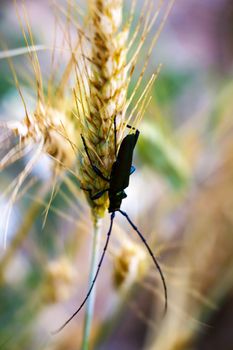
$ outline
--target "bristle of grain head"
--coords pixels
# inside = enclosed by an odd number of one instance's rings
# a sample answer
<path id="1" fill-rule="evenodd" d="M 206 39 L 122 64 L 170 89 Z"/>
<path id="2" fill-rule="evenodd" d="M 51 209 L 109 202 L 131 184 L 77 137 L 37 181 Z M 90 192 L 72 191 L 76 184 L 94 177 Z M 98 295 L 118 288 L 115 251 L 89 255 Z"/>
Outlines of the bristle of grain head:
<path id="1" fill-rule="evenodd" d="M 97 0 L 92 0 L 90 3 L 90 33 L 91 37 L 90 72 L 88 75 L 89 90 L 85 92 L 85 101 L 84 106 L 88 105 L 88 112 L 84 116 L 82 133 L 87 145 L 92 163 L 101 170 L 105 177 L 109 178 L 110 176 L 112 165 L 115 160 L 114 123 L 114 118 L 116 118 L 117 124 L 117 146 L 119 146 L 122 125 L 124 117 L 123 112 L 126 101 L 128 82 L 126 67 L 126 60 L 128 32 L 128 28 L 120 29 L 122 18 L 122 0 L 111 1 Z M 81 158 L 81 170 L 80 168 L 82 188 L 89 189 L 93 195 L 108 187 L 108 183 L 100 178 L 95 173 L 91 167 L 87 155 L 84 151 Z M 87 197 L 95 217 L 102 217 L 108 207 L 108 197 L 105 193 L 99 200 L 92 201 L 88 192 Z M 83 113 L 79 110 L 79 115 Z"/>
<path id="2" fill-rule="evenodd" d="M 114 264 L 113 277 L 114 285 L 117 290 L 127 288 L 135 282 L 141 280 L 145 274 L 147 270 L 148 266 L 148 259 L 147 255 L 143 249 L 138 245 L 134 243 L 130 242 L 123 247 L 121 249 L 116 256 L 114 260 Z"/>

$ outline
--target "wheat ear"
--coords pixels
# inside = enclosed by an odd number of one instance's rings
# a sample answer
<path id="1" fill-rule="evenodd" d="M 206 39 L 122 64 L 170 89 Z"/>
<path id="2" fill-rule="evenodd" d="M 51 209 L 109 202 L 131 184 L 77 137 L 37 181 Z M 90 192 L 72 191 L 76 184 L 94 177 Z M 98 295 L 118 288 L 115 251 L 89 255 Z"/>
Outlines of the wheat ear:
<path id="1" fill-rule="evenodd" d="M 89 193 L 94 194 L 103 190 L 108 186 L 107 182 L 96 175 L 90 164 L 90 160 L 101 170 L 106 178 L 109 177 L 112 165 L 115 160 L 114 128 L 113 125 L 114 118 L 118 119 L 118 132 L 122 121 L 122 111 L 126 101 L 126 96 L 128 83 L 126 69 L 126 43 L 128 36 L 128 28 L 119 31 L 121 23 L 122 1 L 117 0 L 111 2 L 95 0 L 90 2 L 90 29 L 91 51 L 88 55 L 83 55 L 83 62 L 77 62 L 77 82 L 76 97 L 78 112 L 82 125 L 82 135 L 89 151 L 90 159 L 87 154 L 84 150 L 81 157 L 80 176 L 82 187 L 89 190 L 88 199 L 92 209 L 93 216 L 97 219 L 103 217 L 108 204 L 108 196 L 104 195 L 99 199 L 94 201 L 90 200 Z"/>

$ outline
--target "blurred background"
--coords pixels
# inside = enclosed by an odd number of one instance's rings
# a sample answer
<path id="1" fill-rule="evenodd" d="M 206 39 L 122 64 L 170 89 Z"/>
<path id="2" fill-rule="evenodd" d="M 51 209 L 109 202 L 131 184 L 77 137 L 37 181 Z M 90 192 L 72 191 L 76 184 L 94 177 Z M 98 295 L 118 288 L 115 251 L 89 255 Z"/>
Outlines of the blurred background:
<path id="1" fill-rule="evenodd" d="M 162 319 L 163 295 L 160 280 L 140 242 L 125 221 L 117 216 L 109 250 L 97 283 L 97 293 L 92 335 L 92 349 L 111 350 L 135 350 L 139 349 L 156 350 L 209 350 L 233 350 L 233 136 L 233 4 L 231 0 L 180 0 L 175 3 L 151 57 L 144 80 L 144 85 L 161 62 L 162 69 L 152 89 L 152 98 L 140 127 L 141 135 L 135 155 L 136 172 L 132 177 L 123 206 L 144 234 L 159 259 L 167 281 L 169 306 L 167 316 Z M 62 324 L 73 312 L 80 302 L 87 289 L 90 251 L 92 239 L 92 226 L 89 208 L 75 178 L 69 173 L 66 182 L 62 183 L 52 203 L 46 223 L 42 230 L 45 207 L 51 197 L 47 188 L 51 186 L 48 160 L 44 157 L 35 168 L 27 181 L 27 185 L 12 209 L 6 250 L 1 247 L 0 255 L 0 349 L 12 350 L 21 349 L 71 350 L 79 349 L 82 337 L 84 311 L 65 330 L 56 336 L 51 336 L 51 332 Z M 52 6 L 46 1 L 30 1 L 25 3 L 36 44 L 51 45 L 54 35 L 54 12 L 58 17 L 58 41 L 62 42 L 62 23 L 67 19 L 60 7 Z M 24 117 L 24 110 L 12 77 L 8 60 L 0 58 L 0 121 L 19 120 Z M 25 46 L 15 8 L 10 1 L 1 1 L 0 14 L 0 41 L 2 49 L 12 49 Z M 16 55 L 12 60 L 18 75 L 29 109 L 33 110 L 35 103 L 35 93 L 31 92 L 32 78 L 27 55 Z M 7 203 L 5 190 L 28 161 L 27 156 L 0 172 L 0 209 L 3 214 Z M 48 79 L 52 52 L 40 51 L 38 55 L 44 79 Z M 1 141 L 0 157 L 4 156 L 16 141 L 12 134 L 3 139 L 0 132 Z M 86 4 L 80 1 L 72 14 L 83 24 L 82 13 L 86 13 Z M 158 28 L 157 23 L 146 43 L 139 60 L 138 67 L 142 66 L 150 41 Z M 62 72 L 68 60 L 67 52 L 58 52 Z M 142 4 L 138 2 L 133 25 L 136 26 Z M 123 18 L 127 18 L 130 2 L 125 2 Z M 107 215 L 102 227 L 104 237 L 109 221 Z M 129 94 L 138 79 L 137 70 L 131 84 Z M 4 215 L 2 214 L 0 225 L 1 232 L 4 226 Z"/>

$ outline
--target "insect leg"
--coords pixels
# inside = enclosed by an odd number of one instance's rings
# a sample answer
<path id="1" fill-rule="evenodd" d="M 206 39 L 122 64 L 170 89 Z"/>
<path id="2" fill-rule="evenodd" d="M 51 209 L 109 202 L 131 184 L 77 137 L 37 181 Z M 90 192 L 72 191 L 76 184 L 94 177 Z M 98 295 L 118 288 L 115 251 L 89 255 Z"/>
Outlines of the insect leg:
<path id="1" fill-rule="evenodd" d="M 87 189 L 81 186 L 80 189 L 84 191 L 89 192 L 90 198 L 92 197 L 92 193 L 91 189 Z"/>
<path id="2" fill-rule="evenodd" d="M 53 332 L 52 333 L 52 334 L 56 334 L 60 332 L 61 330 L 65 328 L 65 327 L 79 312 L 85 304 L 91 293 L 97 278 L 103 261 L 108 245 L 110 237 L 112 231 L 113 221 L 115 216 L 115 212 L 114 211 L 111 215 L 110 224 L 109 230 L 108 231 L 106 240 L 105 244 L 97 269 L 96 273 L 94 277 L 91 285 L 83 301 L 79 307 L 71 317 L 57 330 Z"/>
<path id="3" fill-rule="evenodd" d="M 109 191 L 109 188 L 108 188 L 106 189 L 105 189 L 99 192 L 92 196 L 91 197 L 92 200 L 96 200 L 100 198 L 105 192 Z"/>
<path id="4" fill-rule="evenodd" d="M 167 310 L 167 288 L 165 278 L 163 274 L 162 270 L 151 249 L 147 242 L 141 233 L 131 220 L 127 214 L 127 213 L 121 210 L 118 211 L 127 219 L 129 223 L 132 227 L 137 233 L 143 242 L 152 258 L 155 265 L 160 275 L 162 282 L 164 290 L 165 302 L 164 311 L 164 315 L 166 314 Z"/>
<path id="5" fill-rule="evenodd" d="M 96 200 L 100 198 L 105 192 L 109 191 L 109 188 L 108 188 L 96 193 L 96 194 L 93 195 L 91 189 L 86 189 L 82 187 L 80 187 L 81 189 L 87 192 L 89 192 L 90 198 L 92 200 Z"/>
<path id="6" fill-rule="evenodd" d="M 136 170 L 137 169 L 133 166 L 131 166 L 130 171 L 130 175 L 132 175 Z"/>
<path id="7" fill-rule="evenodd" d="M 114 118 L 114 142 L 115 154 L 116 159 L 117 157 L 117 137 L 116 122 L 116 115 Z"/>
<path id="8" fill-rule="evenodd" d="M 108 182 L 110 181 L 109 179 L 105 177 L 100 169 L 93 164 L 90 156 L 88 150 L 84 137 L 81 134 L 81 137 L 84 147 L 86 153 L 90 163 L 93 170 L 99 177 Z"/>

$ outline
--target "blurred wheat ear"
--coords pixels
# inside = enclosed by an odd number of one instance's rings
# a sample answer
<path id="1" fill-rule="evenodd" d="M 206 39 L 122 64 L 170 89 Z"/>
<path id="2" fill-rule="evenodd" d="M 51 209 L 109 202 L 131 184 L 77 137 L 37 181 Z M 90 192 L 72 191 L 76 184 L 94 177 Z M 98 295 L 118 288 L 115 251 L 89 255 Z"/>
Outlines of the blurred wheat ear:
<path id="1" fill-rule="evenodd" d="M 9 200 L 5 215 L 6 221 L 4 232 L 4 243 L 6 246 L 6 238 L 13 204 L 14 204 L 19 196 L 25 182 L 35 166 L 38 162 L 43 154 L 49 155 L 51 161 L 51 198 L 45 211 L 44 220 L 45 224 L 49 208 L 58 183 L 66 171 L 71 171 L 75 164 L 77 145 L 77 131 L 79 127 L 78 122 L 72 112 L 74 105 L 73 97 L 71 93 L 69 95 L 69 80 L 74 63 L 71 52 L 69 62 L 60 81 L 56 81 L 57 68 L 58 64 L 52 59 L 51 68 L 51 73 L 45 84 L 43 80 L 40 64 L 37 53 L 43 47 L 35 45 L 34 39 L 30 22 L 25 4 L 15 1 L 15 8 L 19 24 L 26 47 L 27 51 L 27 56 L 34 80 L 30 87 L 36 98 L 34 111 L 30 109 L 24 96 L 22 88 L 20 85 L 16 69 L 11 59 L 8 55 L 14 56 L 14 52 L 5 49 L 5 56 L 8 60 L 9 65 L 14 79 L 15 85 L 21 98 L 25 113 L 24 118 L 20 121 L 7 121 L 1 123 L 1 130 L 5 130 L 3 134 L 7 136 L 7 133 L 14 136 L 16 140 L 11 148 L 9 146 L 7 151 L 0 161 L 0 171 L 4 169 L 26 155 L 30 155 L 30 158 L 24 168 L 6 190 L 4 194 L 7 195 L 10 193 Z M 77 41 L 74 51 L 77 55 L 79 44 Z M 25 49 L 21 49 L 16 52 L 20 54 L 25 53 Z M 54 45 L 52 49 L 52 56 L 56 49 Z M 68 50 L 72 44 L 68 43 Z"/>

